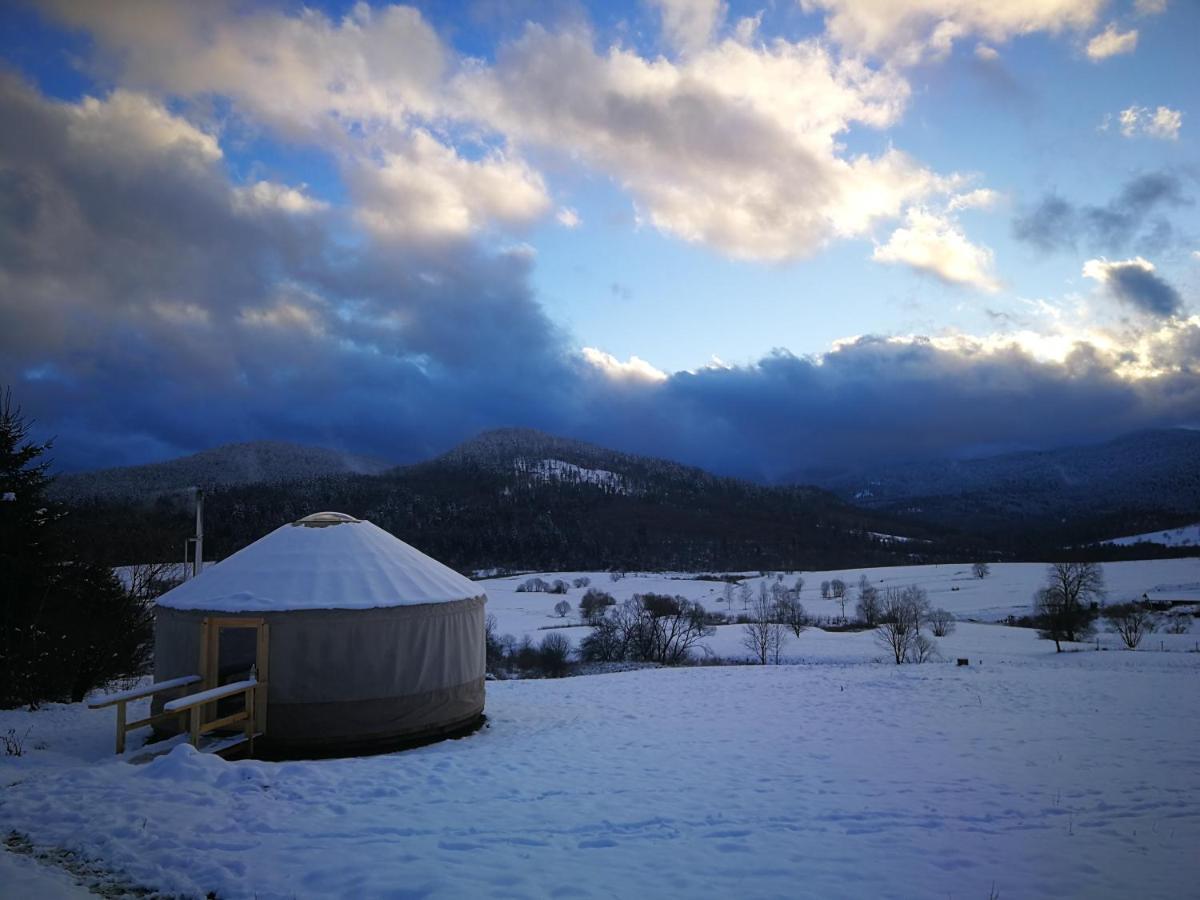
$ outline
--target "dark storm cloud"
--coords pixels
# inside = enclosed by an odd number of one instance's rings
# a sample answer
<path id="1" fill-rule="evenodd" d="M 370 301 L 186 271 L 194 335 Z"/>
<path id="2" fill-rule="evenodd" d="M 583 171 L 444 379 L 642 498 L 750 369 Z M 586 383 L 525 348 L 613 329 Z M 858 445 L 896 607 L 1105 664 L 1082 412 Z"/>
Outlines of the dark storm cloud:
<path id="1" fill-rule="evenodd" d="M 1200 423 L 1200 375 L 1193 371 L 1200 338 L 1195 327 L 1176 321 L 1146 361 L 1167 371 L 1158 378 L 1132 383 L 1113 374 L 1115 362 L 1084 346 L 1063 364 L 1038 362 L 1020 351 L 864 338 L 813 360 L 778 351 L 751 365 L 677 373 L 663 380 L 606 373 L 585 361 L 545 315 L 529 288 L 530 255 L 492 251 L 468 241 L 378 244 L 357 233 L 345 211 L 312 208 L 306 215 L 252 204 L 228 181 L 216 143 L 145 99 L 126 94 L 83 105 L 53 103 L 13 78 L 0 78 L 0 374 L 44 433 L 58 434 L 57 458 L 64 467 L 95 467 L 179 454 L 234 440 L 274 438 L 354 450 L 405 462 L 426 457 L 491 426 L 527 426 L 753 477 L 779 479 L 813 464 L 945 455 L 980 449 L 1076 442 L 1147 426 Z"/>
<path id="2" fill-rule="evenodd" d="M 1176 315 L 1182 309 L 1182 299 L 1178 291 L 1153 271 L 1136 262 L 1112 263 L 1106 269 L 1106 283 L 1109 290 L 1118 300 L 1140 311 L 1161 317 Z"/>
<path id="3" fill-rule="evenodd" d="M 1115 198 L 1103 205 L 1076 205 L 1055 194 L 1048 194 L 1030 211 L 1014 220 L 1013 230 L 1016 237 L 1044 251 L 1075 248 L 1082 244 L 1090 251 L 1121 252 L 1128 247 L 1148 244 L 1159 250 L 1173 241 L 1173 227 L 1162 210 L 1186 205 L 1190 202 L 1181 179 L 1173 173 L 1155 172 L 1141 175 L 1130 180 Z"/>
<path id="4" fill-rule="evenodd" d="M 604 424 L 587 436 L 624 433 L 624 446 L 642 452 L 664 453 L 711 469 L 770 480 L 792 477 L 812 466 L 844 466 L 881 461 L 939 457 L 1101 440 L 1142 427 L 1200 424 L 1200 372 L 1178 371 L 1153 380 L 1127 381 L 1113 373 L 1114 362 L 1083 344 L 1063 363 L 1039 362 L 1020 349 L 940 348 L 927 341 L 902 342 L 866 337 L 813 360 L 778 351 L 751 366 L 677 374 L 597 419 Z M 1169 365 L 1168 355 L 1200 343 L 1200 328 L 1187 325 L 1165 342 L 1153 362 Z"/>
<path id="5" fill-rule="evenodd" d="M 13 77 L 3 77 L 0 91 L 0 381 L 14 384 L 45 430 L 60 434 L 58 460 L 69 467 L 125 461 L 120 451 L 174 453 L 225 441 L 263 436 L 366 448 L 397 458 L 425 454 L 472 430 L 506 421 L 542 398 L 551 398 L 567 369 L 562 339 L 528 290 L 528 259 L 518 254 L 488 253 L 467 242 L 414 246 L 345 242 L 346 224 L 330 212 L 296 216 L 275 208 L 250 208 L 225 177 L 216 145 L 146 100 L 129 94 L 86 105 L 52 103 Z"/>

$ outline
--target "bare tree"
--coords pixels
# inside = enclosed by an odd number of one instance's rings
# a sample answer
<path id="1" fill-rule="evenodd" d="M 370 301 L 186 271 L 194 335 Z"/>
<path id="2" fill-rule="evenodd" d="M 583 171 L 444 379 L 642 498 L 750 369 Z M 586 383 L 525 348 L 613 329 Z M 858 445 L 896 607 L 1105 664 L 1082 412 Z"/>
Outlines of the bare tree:
<path id="1" fill-rule="evenodd" d="M 860 578 L 859 587 L 859 597 L 856 607 L 856 614 L 858 619 L 868 626 L 873 627 L 877 625 L 881 615 L 879 595 L 877 588 L 870 584 L 865 574 Z"/>
<path id="2" fill-rule="evenodd" d="M 972 564 L 972 574 L 978 579 L 985 579 L 990 573 L 990 565 L 986 562 L 976 562 Z"/>
<path id="3" fill-rule="evenodd" d="M 1034 612 L 1038 623 L 1040 637 L 1055 641 L 1057 651 L 1062 652 L 1061 641 L 1073 642 L 1085 639 L 1094 632 L 1094 621 L 1098 611 L 1098 602 L 1104 595 L 1103 573 L 1099 564 L 1085 562 L 1053 563 L 1047 570 L 1047 584 L 1035 594 Z"/>
<path id="4" fill-rule="evenodd" d="M 776 616 L 780 623 L 790 630 L 797 638 L 804 631 L 808 624 L 807 614 L 804 607 L 796 597 L 790 593 L 786 593 L 776 601 Z"/>
<path id="5" fill-rule="evenodd" d="M 744 582 L 739 585 L 738 593 L 743 609 L 748 609 L 752 595 L 752 591 L 750 587 L 747 583 Z"/>
<path id="6" fill-rule="evenodd" d="M 956 621 L 954 615 L 944 608 L 938 608 L 929 613 L 928 619 L 931 631 L 935 637 L 944 637 L 949 634 L 953 633 L 956 627 Z"/>
<path id="7" fill-rule="evenodd" d="M 153 563 L 129 566 L 125 571 L 126 591 L 129 596 L 147 603 L 183 582 L 177 563 Z"/>
<path id="8" fill-rule="evenodd" d="M 555 614 L 560 618 L 565 618 L 572 608 L 570 602 L 564 599 L 557 602 L 554 607 Z"/>
<path id="9" fill-rule="evenodd" d="M 830 599 L 830 591 L 831 585 L 830 581 L 826 580 L 821 582 L 820 589 L 820 594 L 822 599 Z"/>
<path id="10" fill-rule="evenodd" d="M 785 639 L 784 627 L 775 620 L 773 605 L 767 591 L 763 589 L 751 604 L 749 615 L 750 620 L 743 628 L 742 645 L 764 666 L 770 661 L 778 663 L 783 643 Z"/>
<path id="11" fill-rule="evenodd" d="M 888 588 L 882 597 L 880 621 L 876 631 L 876 642 L 892 653 L 895 662 L 900 665 L 912 656 L 917 638 L 920 632 L 920 624 L 923 613 L 923 606 L 927 607 L 928 602 L 922 589 L 914 585 L 904 588 Z"/>
<path id="12" fill-rule="evenodd" d="M 579 588 L 584 588 L 589 586 L 591 582 L 590 577 L 585 576 L 581 576 L 574 579 L 573 582 L 574 587 Z"/>
<path id="13" fill-rule="evenodd" d="M 845 621 L 845 607 L 847 600 L 847 590 L 845 582 L 840 579 L 833 579 L 830 583 L 831 593 L 834 599 L 840 603 L 842 620 Z"/>
<path id="14" fill-rule="evenodd" d="M 735 595 L 735 585 L 731 582 L 726 582 L 723 591 L 723 599 L 727 606 L 730 618 L 733 619 L 733 607 Z"/>
<path id="15" fill-rule="evenodd" d="M 1128 603 L 1108 607 L 1104 614 L 1111 627 L 1121 638 L 1127 649 L 1136 649 L 1144 636 L 1157 630 L 1157 618 L 1151 610 L 1138 603 Z"/>
<path id="16" fill-rule="evenodd" d="M 793 589 L 794 595 L 799 598 L 805 583 L 803 578 L 798 576 L 794 582 Z"/>

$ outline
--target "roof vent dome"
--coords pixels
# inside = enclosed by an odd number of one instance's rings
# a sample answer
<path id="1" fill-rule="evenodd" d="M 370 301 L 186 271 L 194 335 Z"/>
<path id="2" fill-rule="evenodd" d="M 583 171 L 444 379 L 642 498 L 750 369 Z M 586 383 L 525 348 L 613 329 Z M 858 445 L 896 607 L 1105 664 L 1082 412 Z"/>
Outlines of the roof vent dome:
<path id="1" fill-rule="evenodd" d="M 359 523 L 361 520 L 344 513 L 329 511 L 323 511 L 304 516 L 292 524 L 296 526 L 315 527 L 322 527 L 350 523 Z"/>

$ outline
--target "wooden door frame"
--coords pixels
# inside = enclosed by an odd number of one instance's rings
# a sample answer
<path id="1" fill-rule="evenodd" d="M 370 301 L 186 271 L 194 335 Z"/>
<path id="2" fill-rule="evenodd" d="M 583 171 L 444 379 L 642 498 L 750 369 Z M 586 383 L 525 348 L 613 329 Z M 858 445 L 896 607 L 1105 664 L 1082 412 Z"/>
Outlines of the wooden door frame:
<path id="1" fill-rule="evenodd" d="M 220 632 L 222 628 L 255 629 L 256 635 L 255 668 L 257 681 L 262 685 L 255 690 L 254 705 L 255 731 L 265 735 L 267 722 L 267 685 L 269 681 L 269 624 L 261 617 L 231 616 L 209 616 L 202 619 L 201 628 L 199 671 L 202 681 L 202 691 L 218 687 L 219 671 L 219 648 Z M 205 719 L 215 714 L 215 703 L 205 710 Z"/>

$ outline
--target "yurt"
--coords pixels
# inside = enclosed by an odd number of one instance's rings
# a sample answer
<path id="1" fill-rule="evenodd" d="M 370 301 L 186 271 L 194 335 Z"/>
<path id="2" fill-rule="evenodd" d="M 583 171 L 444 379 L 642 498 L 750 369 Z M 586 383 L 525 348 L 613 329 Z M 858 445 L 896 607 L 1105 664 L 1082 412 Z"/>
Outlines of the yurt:
<path id="1" fill-rule="evenodd" d="M 159 598 L 156 611 L 155 681 L 164 681 L 196 673 L 208 652 L 211 684 L 242 677 L 259 659 L 267 698 L 263 726 L 267 745 L 292 754 L 332 754 L 382 750 L 465 729 L 481 719 L 485 696 L 485 593 L 478 585 L 368 521 L 324 511 L 284 525 Z"/>

